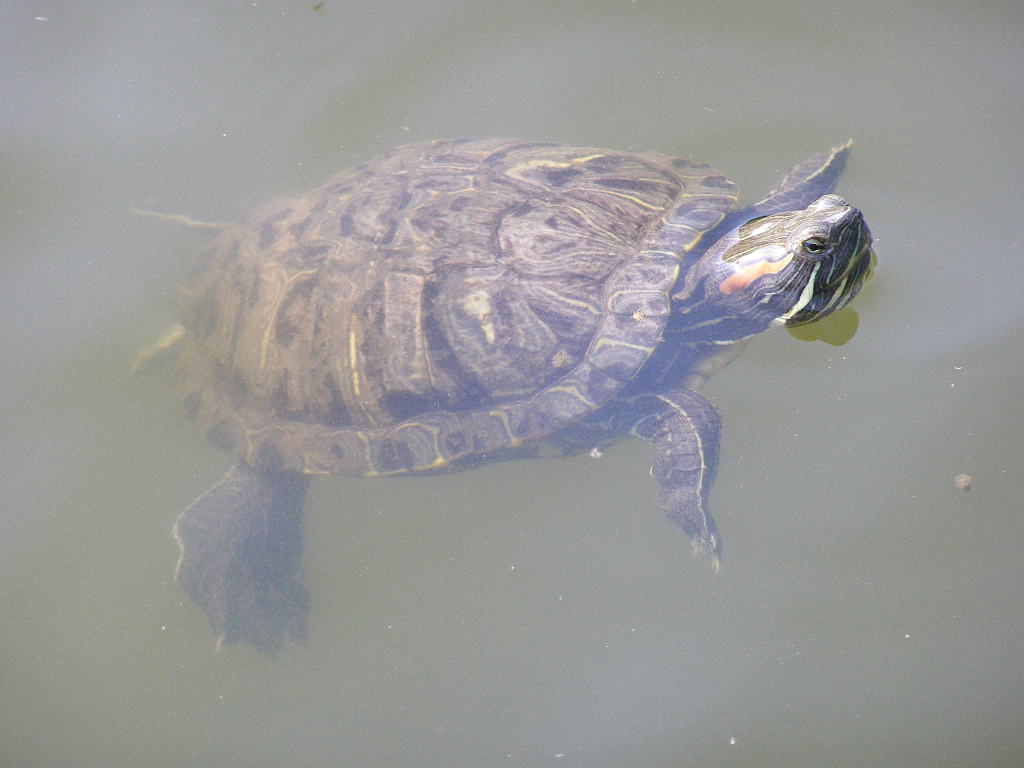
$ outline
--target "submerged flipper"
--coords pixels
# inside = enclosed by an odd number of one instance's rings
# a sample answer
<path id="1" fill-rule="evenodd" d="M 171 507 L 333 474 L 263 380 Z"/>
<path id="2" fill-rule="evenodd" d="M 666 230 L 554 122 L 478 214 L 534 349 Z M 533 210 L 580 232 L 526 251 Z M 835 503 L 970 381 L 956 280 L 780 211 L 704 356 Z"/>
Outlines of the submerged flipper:
<path id="1" fill-rule="evenodd" d="M 273 651 L 286 639 L 302 639 L 305 635 L 308 600 L 301 567 L 302 537 L 302 504 L 309 478 L 299 474 L 256 471 L 240 460 L 219 482 L 183 511 L 174 525 L 174 535 L 181 551 L 175 578 L 206 615 L 218 637 L 218 649 L 222 643 L 246 642 L 264 651 Z"/>
<path id="2" fill-rule="evenodd" d="M 803 209 L 821 196 L 832 192 L 842 173 L 852 144 L 852 140 L 829 151 L 812 156 L 792 167 L 770 191 L 766 197 L 751 205 L 728 214 L 718 226 L 718 231 L 726 232 L 756 217 Z"/>
<path id="3" fill-rule="evenodd" d="M 697 550 L 711 555 L 717 572 L 722 543 L 716 525 L 707 508 L 707 498 L 717 469 L 720 420 L 715 407 L 699 393 L 679 386 L 659 394 L 637 397 L 633 405 L 635 422 L 631 432 L 650 441 L 655 446 L 655 458 L 651 473 L 658 484 L 658 502 L 670 519 L 688 535 Z"/>

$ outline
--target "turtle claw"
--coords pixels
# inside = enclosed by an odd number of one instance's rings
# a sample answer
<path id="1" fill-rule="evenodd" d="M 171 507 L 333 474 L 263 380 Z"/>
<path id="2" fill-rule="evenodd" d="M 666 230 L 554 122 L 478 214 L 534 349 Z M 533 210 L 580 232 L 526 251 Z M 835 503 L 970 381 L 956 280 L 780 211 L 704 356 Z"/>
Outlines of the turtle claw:
<path id="1" fill-rule="evenodd" d="M 690 539 L 694 556 L 701 556 L 710 555 L 711 559 L 713 572 L 718 573 L 720 569 L 721 553 L 721 540 L 713 519 L 698 506 L 689 507 L 688 512 L 698 512 L 696 520 L 678 507 L 674 509 L 666 509 L 666 514 Z"/>
<path id="2" fill-rule="evenodd" d="M 704 507 L 704 501 L 697 492 L 685 487 L 674 487 L 662 484 L 659 488 L 658 500 L 669 519 L 681 529 L 683 533 L 689 537 L 694 555 L 711 555 L 713 572 L 717 573 L 720 569 L 721 549 L 721 539 L 714 521 Z"/>
<path id="3" fill-rule="evenodd" d="M 720 569 L 721 553 L 721 542 L 716 532 L 706 532 L 706 536 L 694 535 L 691 534 L 691 543 L 694 555 L 698 556 L 710 555 L 712 562 L 713 572 L 718 573 Z"/>

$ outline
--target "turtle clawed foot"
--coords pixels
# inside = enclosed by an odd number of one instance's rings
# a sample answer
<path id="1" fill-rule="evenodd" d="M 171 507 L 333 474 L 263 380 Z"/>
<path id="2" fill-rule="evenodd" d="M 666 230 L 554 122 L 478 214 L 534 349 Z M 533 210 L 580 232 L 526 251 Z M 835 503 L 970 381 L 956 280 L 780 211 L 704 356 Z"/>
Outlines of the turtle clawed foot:
<path id="1" fill-rule="evenodd" d="M 705 509 L 703 500 L 698 492 L 685 487 L 675 487 L 663 484 L 659 489 L 659 501 L 669 519 L 679 527 L 690 539 L 695 554 L 711 555 L 713 571 L 717 573 L 720 569 L 721 549 L 721 540 L 715 521 Z"/>
<path id="2" fill-rule="evenodd" d="M 690 537 L 694 555 L 710 555 L 713 573 L 718 573 L 720 569 L 721 553 L 721 541 L 712 521 L 710 529 L 700 530 L 689 521 L 677 522 L 684 531 Z"/>
<path id="3" fill-rule="evenodd" d="M 717 574 L 720 570 L 721 557 L 720 552 L 720 543 L 716 535 L 709 540 L 705 540 L 698 537 L 692 537 L 691 542 L 693 549 L 694 555 L 710 555 L 711 561 L 712 571 Z"/>

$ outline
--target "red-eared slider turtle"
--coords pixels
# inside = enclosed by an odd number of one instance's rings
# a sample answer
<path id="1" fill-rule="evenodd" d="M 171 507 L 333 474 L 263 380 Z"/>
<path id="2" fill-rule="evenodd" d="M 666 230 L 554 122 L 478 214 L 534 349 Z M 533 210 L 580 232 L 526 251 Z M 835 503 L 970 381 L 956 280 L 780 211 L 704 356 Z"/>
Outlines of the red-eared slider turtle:
<path id="1" fill-rule="evenodd" d="M 579 453 L 632 434 L 652 442 L 659 504 L 700 549 L 717 558 L 721 541 L 706 505 L 717 463 L 719 418 L 714 407 L 695 390 L 738 350 L 738 342 L 769 327 L 807 324 L 841 308 L 854 297 L 870 272 L 872 238 L 859 210 L 831 192 L 847 160 L 848 144 L 795 165 L 763 200 L 736 211 L 736 185 L 710 166 L 664 155 L 504 140 L 454 140 L 400 147 L 305 194 L 271 203 L 218 237 L 189 274 L 178 350 L 186 408 L 216 444 L 240 457 L 224 478 L 183 512 L 174 529 L 182 551 L 176 576 L 224 642 L 245 641 L 267 650 L 303 633 L 308 602 L 300 568 L 302 503 L 310 475 L 382 476 L 458 469 L 542 452 Z"/>

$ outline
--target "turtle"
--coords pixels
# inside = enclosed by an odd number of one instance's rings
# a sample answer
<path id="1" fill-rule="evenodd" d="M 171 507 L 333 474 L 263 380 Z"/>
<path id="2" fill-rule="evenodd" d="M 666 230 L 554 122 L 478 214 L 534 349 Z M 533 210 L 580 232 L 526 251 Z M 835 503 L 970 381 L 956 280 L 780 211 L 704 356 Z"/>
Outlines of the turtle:
<path id="1" fill-rule="evenodd" d="M 206 616 L 220 644 L 242 642 L 270 652 L 305 636 L 309 599 L 302 574 L 302 505 L 309 481 L 316 474 L 373 477 L 453 471 L 509 459 L 592 453 L 621 438 L 636 436 L 652 444 L 657 504 L 717 567 L 722 541 L 707 505 L 718 459 L 720 417 L 699 390 L 708 377 L 735 357 L 747 339 L 771 327 L 798 326 L 823 318 L 851 301 L 873 270 L 872 237 L 861 212 L 833 191 L 850 151 L 850 142 L 797 163 L 761 200 L 739 208 L 736 184 L 707 164 L 664 154 L 504 139 L 455 139 L 401 146 L 297 196 L 274 201 L 219 233 L 189 268 L 180 294 L 182 324 L 172 343 L 186 410 L 214 444 L 237 457 L 225 476 L 181 513 L 173 529 L 180 551 L 175 578 Z"/>

